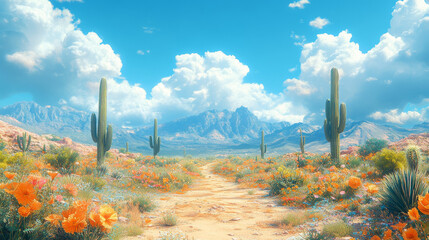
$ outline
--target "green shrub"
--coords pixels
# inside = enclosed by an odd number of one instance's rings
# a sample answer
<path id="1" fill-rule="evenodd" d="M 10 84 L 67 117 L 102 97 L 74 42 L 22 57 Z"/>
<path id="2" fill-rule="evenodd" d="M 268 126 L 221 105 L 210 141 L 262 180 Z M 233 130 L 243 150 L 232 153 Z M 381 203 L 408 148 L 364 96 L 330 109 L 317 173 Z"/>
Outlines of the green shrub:
<path id="1" fill-rule="evenodd" d="M 99 166 L 97 167 L 95 172 L 96 176 L 101 177 L 105 176 L 108 172 L 108 170 L 106 166 Z"/>
<path id="2" fill-rule="evenodd" d="M 287 168 L 286 168 L 282 166 L 280 167 L 279 167 L 277 172 L 274 176 L 274 179 L 269 183 L 270 187 L 270 191 L 269 194 L 272 195 L 278 195 L 280 194 L 282 189 L 292 188 L 296 186 L 298 187 L 303 186 L 305 180 L 303 175 L 295 170 Z"/>
<path id="3" fill-rule="evenodd" d="M 75 167 L 75 163 L 78 159 L 79 158 L 79 154 L 75 151 L 68 147 L 60 147 L 62 148 L 52 150 L 51 153 L 45 155 L 45 158 L 48 163 L 52 166 L 58 169 L 61 173 L 66 174 L 72 173 L 73 172 Z"/>
<path id="4" fill-rule="evenodd" d="M 406 213 L 412 208 L 417 206 L 418 198 L 419 195 L 425 195 L 428 190 L 427 186 L 425 183 L 424 176 L 420 173 L 408 169 L 406 170 L 399 171 L 386 176 L 382 183 L 382 188 L 380 192 L 380 199 L 382 204 L 386 207 L 388 211 L 395 214 L 400 213 Z"/>
<path id="5" fill-rule="evenodd" d="M 120 148 L 119 151 L 119 153 L 127 153 L 125 148 Z"/>
<path id="6" fill-rule="evenodd" d="M 82 179 L 84 182 L 89 184 L 91 189 L 97 191 L 99 191 L 105 186 L 106 182 L 103 178 L 98 177 L 90 175 L 86 175 L 88 176 L 83 176 Z"/>
<path id="7" fill-rule="evenodd" d="M 138 207 L 139 211 L 142 213 L 152 211 L 156 207 L 154 203 L 150 197 L 146 196 L 140 196 L 138 197 L 133 199 L 132 203 L 133 205 Z"/>
<path id="8" fill-rule="evenodd" d="M 309 230 L 305 232 L 304 237 L 305 240 L 329 240 L 332 238 L 323 233 L 319 233 L 316 229 L 309 229 Z"/>
<path id="9" fill-rule="evenodd" d="M 187 171 L 195 173 L 200 173 L 200 171 L 198 167 L 191 161 L 188 161 L 184 163 L 183 166 Z"/>
<path id="10" fill-rule="evenodd" d="M 117 179 L 121 179 L 122 178 L 122 174 L 119 172 L 113 172 L 111 175 L 112 178 Z"/>
<path id="11" fill-rule="evenodd" d="M 167 226 L 173 226 L 177 225 L 177 216 L 172 212 L 166 212 L 162 217 L 162 225 Z"/>
<path id="12" fill-rule="evenodd" d="M 397 170 L 403 169 L 407 166 L 407 161 L 404 153 L 402 152 L 397 152 L 393 150 L 387 149 L 383 149 L 382 151 L 377 153 L 373 158 L 373 162 L 374 162 L 376 168 L 383 174 L 389 174 Z"/>
<path id="13" fill-rule="evenodd" d="M 0 151 L 3 151 L 6 147 L 7 146 L 5 142 L 1 141 L 0 142 Z"/>
<path id="14" fill-rule="evenodd" d="M 338 222 L 328 224 L 324 226 L 323 227 L 322 233 L 330 237 L 334 237 L 337 238 L 349 236 L 353 232 L 353 228 L 346 223 L 342 221 L 338 221 Z"/>
<path id="15" fill-rule="evenodd" d="M 388 141 L 380 139 L 372 138 L 366 141 L 364 145 L 359 148 L 358 153 L 361 156 L 366 156 L 372 153 L 376 153 L 385 148 L 388 146 Z"/>

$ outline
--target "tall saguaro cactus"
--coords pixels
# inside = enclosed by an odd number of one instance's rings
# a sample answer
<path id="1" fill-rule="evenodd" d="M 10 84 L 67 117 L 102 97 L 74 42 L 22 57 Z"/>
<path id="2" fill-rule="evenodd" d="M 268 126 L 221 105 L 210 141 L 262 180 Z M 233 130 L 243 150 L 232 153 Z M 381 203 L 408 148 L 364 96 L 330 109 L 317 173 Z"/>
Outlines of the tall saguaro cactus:
<path id="1" fill-rule="evenodd" d="M 265 154 L 267 149 L 267 145 L 265 144 L 264 143 L 264 131 L 262 131 L 262 137 L 260 146 L 261 154 L 261 158 L 264 159 L 264 154 Z"/>
<path id="2" fill-rule="evenodd" d="M 127 141 L 126 144 L 126 153 L 129 153 L 129 146 Z"/>
<path id="3" fill-rule="evenodd" d="M 305 136 L 302 135 L 302 130 L 300 127 L 300 145 L 301 153 L 304 154 L 305 152 L 304 145 L 305 147 Z"/>
<path id="4" fill-rule="evenodd" d="M 326 118 L 324 122 L 324 128 L 325 136 L 328 142 L 330 142 L 331 152 L 331 160 L 339 160 L 340 154 L 340 133 L 344 132 L 346 120 L 346 105 L 342 102 L 339 108 L 339 76 L 337 68 L 331 68 L 331 99 L 326 100 Z"/>
<path id="5" fill-rule="evenodd" d="M 106 152 L 111 148 L 112 140 L 112 125 L 107 126 L 106 119 L 107 117 L 107 82 L 105 78 L 102 78 L 100 83 L 99 100 L 99 110 L 98 129 L 97 126 L 97 119 L 95 113 L 92 113 L 91 118 L 91 133 L 93 141 L 97 144 L 97 167 L 101 167 L 104 162 Z M 106 127 L 108 128 L 106 132 Z"/>
<path id="6" fill-rule="evenodd" d="M 28 141 L 27 138 L 27 133 L 24 133 L 22 137 L 18 136 L 17 137 L 17 142 L 18 146 L 21 150 L 24 153 L 28 151 L 31 143 L 31 134 L 28 138 Z"/>
<path id="7" fill-rule="evenodd" d="M 151 135 L 149 138 L 150 147 L 153 149 L 153 155 L 155 160 L 157 154 L 159 153 L 160 149 L 161 140 L 158 136 L 157 119 L 154 119 L 154 134 L 153 139 Z"/>

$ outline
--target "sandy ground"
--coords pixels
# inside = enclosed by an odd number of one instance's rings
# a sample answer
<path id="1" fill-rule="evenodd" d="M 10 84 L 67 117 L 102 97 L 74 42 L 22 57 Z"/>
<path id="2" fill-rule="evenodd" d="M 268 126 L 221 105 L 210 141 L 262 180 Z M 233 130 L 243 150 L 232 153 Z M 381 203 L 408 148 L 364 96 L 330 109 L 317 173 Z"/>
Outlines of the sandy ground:
<path id="1" fill-rule="evenodd" d="M 127 237 L 126 240 L 147 239 L 158 239 L 160 232 L 178 232 L 185 233 L 190 239 L 201 240 L 218 240 L 229 239 L 234 240 L 287 239 L 298 234 L 290 234 L 287 230 L 270 225 L 283 214 L 290 210 L 285 207 L 277 205 L 274 198 L 267 197 L 267 192 L 253 188 L 254 194 L 249 194 L 249 189 L 240 188 L 237 184 L 228 182 L 222 177 L 211 173 L 211 168 L 214 164 L 209 164 L 202 167 L 202 173 L 204 177 L 196 182 L 190 190 L 184 194 L 169 194 L 159 199 L 157 209 L 147 215 L 153 218 L 152 222 L 152 226 L 145 227 L 143 235 L 135 237 Z M 177 226 L 169 227 L 162 226 L 161 222 L 163 213 L 167 211 L 174 211 L 178 218 Z"/>

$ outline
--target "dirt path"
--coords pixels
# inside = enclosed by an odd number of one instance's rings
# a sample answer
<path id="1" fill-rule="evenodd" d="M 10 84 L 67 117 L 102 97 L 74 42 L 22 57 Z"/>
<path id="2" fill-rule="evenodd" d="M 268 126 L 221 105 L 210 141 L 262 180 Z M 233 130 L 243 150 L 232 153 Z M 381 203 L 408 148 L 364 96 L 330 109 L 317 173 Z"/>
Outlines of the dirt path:
<path id="1" fill-rule="evenodd" d="M 196 182 L 192 188 L 184 194 L 170 194 L 161 198 L 158 202 L 158 206 L 156 210 L 148 215 L 153 217 L 153 225 L 145 228 L 142 236 L 125 239 L 129 240 L 140 239 L 156 239 L 160 236 L 160 232 L 170 232 L 174 233 L 179 232 L 185 233 L 190 239 L 201 240 L 218 240 L 229 239 L 233 240 L 272 239 L 286 239 L 293 236 L 283 229 L 269 225 L 280 216 L 289 210 L 284 207 L 278 206 L 273 198 L 265 197 L 268 192 L 256 189 L 253 189 L 254 194 L 249 194 L 249 189 L 239 188 L 237 184 L 228 182 L 222 177 L 211 173 L 212 163 L 202 167 L 202 173 L 204 177 Z M 173 210 L 178 217 L 178 222 L 176 226 L 168 227 L 162 226 L 161 223 L 163 212 Z"/>

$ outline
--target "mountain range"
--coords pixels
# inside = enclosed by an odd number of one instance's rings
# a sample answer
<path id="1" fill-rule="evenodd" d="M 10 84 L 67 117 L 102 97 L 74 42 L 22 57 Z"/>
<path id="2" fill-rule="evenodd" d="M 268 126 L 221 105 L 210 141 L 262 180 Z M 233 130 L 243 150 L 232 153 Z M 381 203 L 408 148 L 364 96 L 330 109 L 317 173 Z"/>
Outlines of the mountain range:
<path id="1" fill-rule="evenodd" d="M 299 129 L 301 128 L 306 139 L 306 151 L 317 152 L 324 152 L 329 151 L 329 144 L 325 139 L 323 128 L 313 126 L 303 123 L 290 124 L 286 122 L 273 123 L 261 121 L 245 107 L 239 107 L 235 111 L 221 110 L 211 110 L 192 116 L 165 123 L 159 124 L 158 133 L 162 139 L 161 154 L 170 155 L 181 155 L 185 149 L 188 154 L 197 155 L 228 154 L 259 154 L 259 149 L 261 130 L 265 132 L 265 142 L 268 146 L 267 155 L 299 151 Z M 52 134 L 61 137 L 68 137 L 75 141 L 87 144 L 94 145 L 90 135 L 90 113 L 65 106 L 41 106 L 34 102 L 20 102 L 0 109 L 0 120 L 38 134 Z M 399 140 L 415 133 L 429 132 L 429 123 L 423 123 L 410 128 L 403 128 L 399 126 L 382 124 L 366 121 L 352 121 L 348 120 L 345 131 L 341 135 L 341 143 L 342 149 L 356 145 L 362 145 L 368 138 L 377 138 L 384 139 L 390 142 Z M 130 150 L 150 155 L 151 151 L 148 142 L 149 136 L 153 134 L 153 125 L 132 128 L 114 125 L 113 147 L 118 148 L 124 147 L 126 142 L 129 142 Z"/>

